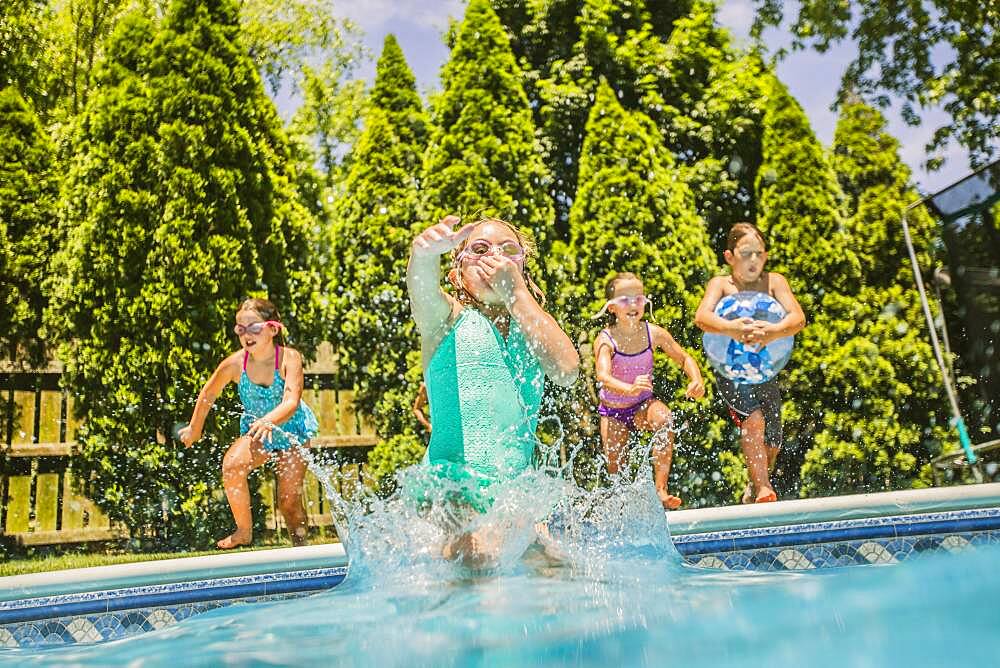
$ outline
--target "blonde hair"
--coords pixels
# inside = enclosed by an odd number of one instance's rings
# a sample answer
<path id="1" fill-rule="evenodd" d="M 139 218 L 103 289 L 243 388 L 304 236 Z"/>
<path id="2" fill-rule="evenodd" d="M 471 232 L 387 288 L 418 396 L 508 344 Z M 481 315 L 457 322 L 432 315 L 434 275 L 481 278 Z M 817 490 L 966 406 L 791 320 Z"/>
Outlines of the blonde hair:
<path id="1" fill-rule="evenodd" d="M 498 218 L 486 216 L 477 220 L 473 224 L 475 228 L 485 224 L 496 224 L 504 226 L 513 234 L 525 253 L 524 262 L 522 266 L 522 274 L 529 289 L 541 305 L 545 304 L 545 294 L 532 279 L 527 266 L 527 260 L 538 256 L 537 247 L 529 232 L 524 231 L 508 221 Z M 452 251 L 452 267 L 460 272 L 459 256 L 468 244 L 470 235 Z M 464 287 L 459 279 L 457 287 L 459 300 L 476 303 L 477 301 Z"/>

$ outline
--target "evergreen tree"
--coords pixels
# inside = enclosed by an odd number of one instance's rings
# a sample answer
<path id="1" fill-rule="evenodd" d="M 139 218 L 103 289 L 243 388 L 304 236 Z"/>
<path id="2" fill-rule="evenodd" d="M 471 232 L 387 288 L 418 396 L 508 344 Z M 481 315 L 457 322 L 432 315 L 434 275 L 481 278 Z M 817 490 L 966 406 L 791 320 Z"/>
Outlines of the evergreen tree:
<path id="1" fill-rule="evenodd" d="M 812 379 L 811 408 L 819 419 L 813 426 L 816 437 L 802 443 L 808 446 L 801 469 L 801 496 L 807 496 L 884 491 L 928 484 L 931 476 L 926 466 L 930 457 L 940 452 L 942 442 L 955 441 L 948 429 L 939 377 L 924 327 L 915 324 L 923 317 L 914 289 L 892 286 L 885 288 L 866 287 L 851 295 L 830 294 L 824 298 L 821 315 L 808 328 L 816 331 L 802 342 L 810 344 L 809 355 L 798 365 L 801 370 L 808 363 Z M 806 403 L 796 396 L 795 405 Z"/>
<path id="2" fill-rule="evenodd" d="M 784 377 L 787 450 L 780 459 L 778 481 L 786 493 L 797 489 L 804 496 L 877 491 L 911 486 L 919 480 L 921 465 L 936 448 L 943 431 L 931 352 L 922 331 L 920 306 L 909 277 L 901 272 L 899 249 L 882 256 L 901 240 L 898 220 L 909 174 L 900 166 L 892 140 L 878 134 L 882 127 L 861 113 L 853 113 L 840 128 L 833 159 L 840 168 L 840 182 L 810 129 L 803 113 L 773 76 L 766 103 L 761 168 L 757 178 L 760 224 L 770 239 L 770 267 L 787 275 L 810 320 Z"/>
<path id="3" fill-rule="evenodd" d="M 861 263 L 861 283 L 866 286 L 911 285 L 913 281 L 912 266 L 903 240 L 901 217 L 905 207 L 920 198 L 910 185 L 911 171 L 899 158 L 899 141 L 886 131 L 886 120 L 879 111 L 861 102 L 855 102 L 842 107 L 835 134 L 831 162 L 847 200 L 847 207 L 852 217 L 849 224 L 853 248 Z M 935 231 L 934 223 L 924 208 L 917 208 L 910 212 L 908 220 L 920 264 L 924 268 L 932 266 L 932 243 Z"/>
<path id="4" fill-rule="evenodd" d="M 753 217 L 753 177 L 759 163 L 760 89 L 756 82 L 760 73 L 754 62 L 740 56 L 732 47 L 727 33 L 715 23 L 715 4 L 700 1 L 664 3 L 642 1 L 570 0 L 540 3 L 522 0 L 496 0 L 492 1 L 512 36 L 512 45 L 525 72 L 525 85 L 541 136 L 546 162 L 553 172 L 558 234 L 565 236 L 569 208 L 574 198 L 585 126 L 599 79 L 607 79 L 626 108 L 642 110 L 655 121 L 668 148 L 673 152 L 694 192 L 699 213 L 707 222 L 714 241 L 719 242 L 733 223 Z"/>
<path id="5" fill-rule="evenodd" d="M 860 267 L 846 231 L 843 210 L 843 195 L 823 148 L 815 136 L 801 107 L 772 73 L 763 84 L 765 91 L 763 129 L 761 148 L 762 162 L 756 177 L 758 224 L 769 240 L 769 268 L 785 274 L 804 308 L 818 304 L 824 294 L 831 291 L 846 293 L 856 288 L 860 277 Z"/>
<path id="6" fill-rule="evenodd" d="M 336 222 L 331 247 L 337 266 L 328 292 L 334 296 L 331 339 L 339 344 L 341 376 L 353 382 L 357 407 L 364 414 L 373 416 L 377 432 L 384 438 L 413 429 L 407 408 L 417 388 L 408 370 L 415 366 L 419 378 L 418 344 L 405 289 L 405 270 L 418 204 L 417 178 L 426 145 L 426 118 L 415 85 L 414 78 L 393 35 L 386 38 L 365 120 L 365 129 L 354 150 L 351 169 L 344 184 L 345 193 L 335 206 L 334 218 Z"/>
<path id="7" fill-rule="evenodd" d="M 790 365 L 782 374 L 784 437 L 785 444 L 775 479 L 780 496 L 796 490 L 802 458 L 823 426 L 824 413 L 843 407 L 852 390 L 827 373 L 835 350 L 841 352 L 837 334 L 848 335 L 853 328 L 851 322 L 840 322 L 832 309 L 840 296 L 856 290 L 860 276 L 859 265 L 847 235 L 841 205 L 844 197 L 823 149 L 813 133 L 803 110 L 772 73 L 761 83 L 766 92 L 761 150 L 762 162 L 756 178 L 758 223 L 767 238 L 769 254 L 768 269 L 785 274 L 805 313 L 808 325 L 798 339 Z"/>
<path id="8" fill-rule="evenodd" d="M 532 233 L 544 258 L 552 239 L 553 207 L 548 191 L 552 179 L 541 159 L 530 108 L 522 84 L 522 74 L 516 63 L 506 34 L 487 0 L 471 0 L 462 23 L 457 27 L 450 59 L 442 71 L 443 90 L 433 106 L 433 122 L 424 168 L 424 225 L 456 211 L 468 217 L 479 211 L 503 218 Z"/>
<path id="9" fill-rule="evenodd" d="M 824 425 L 802 467 L 803 494 L 813 495 L 897 489 L 928 481 L 927 460 L 940 450 L 942 442 L 955 440 L 947 431 L 946 405 L 940 391 L 940 373 L 935 363 L 902 234 L 901 215 L 905 206 L 919 197 L 910 188 L 910 172 L 898 157 L 899 142 L 885 132 L 885 119 L 878 111 L 859 102 L 844 107 L 836 129 L 832 162 L 847 198 L 852 247 L 860 260 L 863 286 L 838 300 L 827 299 L 825 306 L 835 318 L 833 337 L 840 345 L 828 358 L 827 379 L 846 390 L 849 403 L 836 405 L 824 415 Z M 911 232 L 924 267 L 928 267 L 933 224 L 926 212 L 919 210 L 910 215 Z"/>
<path id="10" fill-rule="evenodd" d="M 4 329 L 0 336 L 0 359 L 8 359 L 27 366 L 40 366 L 44 364 L 46 350 L 41 330 L 43 313 L 46 303 L 42 287 L 48 273 L 47 261 L 56 248 L 55 201 L 57 194 L 57 180 L 52 170 L 54 150 L 31 105 L 11 86 L 0 91 L 0 218 L 0 322 L 4 322 Z"/>
<path id="11" fill-rule="evenodd" d="M 0 89 L 12 87 L 36 106 L 46 102 L 47 92 L 45 83 L 49 38 L 44 29 L 51 13 L 47 0 L 6 0 L 0 7 Z"/>
<path id="12" fill-rule="evenodd" d="M 643 113 L 625 111 L 608 83 L 601 83 L 588 123 L 581 163 L 579 188 L 570 215 L 570 242 L 559 254 L 559 302 L 566 321 L 580 325 L 605 302 L 604 285 L 616 272 L 631 271 L 640 276 L 653 302 L 653 320 L 667 328 L 683 347 L 700 357 L 699 337 L 692 320 L 708 278 L 714 274 L 715 262 L 702 221 L 696 216 L 693 196 L 687 186 L 678 179 L 672 155 L 662 147 L 656 126 Z M 658 395 L 667 397 L 679 419 L 688 423 L 678 442 L 678 465 L 675 473 L 685 481 L 679 487 L 690 497 L 690 504 L 712 502 L 729 495 L 703 478 L 707 467 L 714 467 L 712 450 L 720 430 L 719 422 L 706 411 L 695 409 L 682 398 L 687 378 L 672 364 L 660 359 Z M 585 341 L 592 341 L 598 328 L 583 332 Z M 568 418 L 579 414 L 575 406 Z"/>
<path id="13" fill-rule="evenodd" d="M 196 392 L 218 362 L 236 346 L 229 332 L 237 304 L 248 295 L 266 296 L 277 304 L 291 333 L 287 342 L 310 354 L 321 332 L 317 271 L 312 267 L 315 224 L 299 201 L 279 118 L 240 42 L 238 13 L 232 0 L 175 0 L 158 30 L 147 17 L 133 14 L 118 25 L 78 132 L 80 150 L 69 179 L 65 225 L 70 229 L 68 245 L 58 258 L 51 323 L 67 342 L 61 347 L 68 382 L 86 425 L 80 437 L 79 478 L 92 481 L 91 496 L 114 518 L 136 529 L 172 527 L 171 543 L 188 547 L 207 543 L 231 521 L 214 489 L 224 448 L 235 433 L 236 419 L 227 413 L 205 431 L 219 440 L 187 450 L 170 443 L 171 425 L 188 417 Z"/>
<path id="14" fill-rule="evenodd" d="M 663 50 L 663 64 L 653 71 L 660 74 L 657 91 L 644 99 L 642 108 L 648 111 L 661 130 L 665 143 L 684 165 L 684 177 L 693 191 L 698 211 L 707 224 L 713 247 L 720 256 L 731 225 L 756 218 L 755 177 L 759 170 L 763 119 L 761 82 L 764 72 L 758 59 L 748 55 L 741 55 L 732 47 L 728 33 L 715 23 L 716 6 L 711 2 L 693 2 L 688 14 L 677 20 Z"/>

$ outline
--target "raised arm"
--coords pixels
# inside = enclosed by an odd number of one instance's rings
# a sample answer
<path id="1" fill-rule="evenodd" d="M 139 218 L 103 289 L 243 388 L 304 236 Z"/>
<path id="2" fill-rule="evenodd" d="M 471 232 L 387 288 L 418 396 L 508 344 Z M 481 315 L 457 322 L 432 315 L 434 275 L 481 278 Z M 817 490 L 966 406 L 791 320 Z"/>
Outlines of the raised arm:
<path id="1" fill-rule="evenodd" d="M 178 438 L 186 447 L 190 447 L 201 438 L 205 420 L 216 399 L 229 382 L 238 382 L 241 369 L 240 362 L 242 358 L 242 350 L 224 359 L 213 373 L 200 392 L 188 426 L 182 428 L 178 434 Z"/>
<path id="2" fill-rule="evenodd" d="M 407 270 L 406 280 L 413 318 L 421 337 L 424 364 L 426 365 L 444 334 L 452 312 L 454 301 L 441 289 L 441 255 L 453 249 L 472 232 L 474 225 L 469 224 L 457 231 L 452 230 L 461 219 L 452 215 L 444 217 L 441 222 L 426 229 L 413 240 Z"/>

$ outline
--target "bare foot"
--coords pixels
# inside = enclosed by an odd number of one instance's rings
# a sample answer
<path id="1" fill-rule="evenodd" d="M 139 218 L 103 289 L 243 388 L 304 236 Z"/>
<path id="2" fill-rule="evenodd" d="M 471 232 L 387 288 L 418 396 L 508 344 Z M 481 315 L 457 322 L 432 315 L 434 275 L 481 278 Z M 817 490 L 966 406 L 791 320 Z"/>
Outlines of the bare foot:
<path id="1" fill-rule="evenodd" d="M 756 503 L 776 502 L 777 500 L 776 494 L 773 489 L 764 488 L 756 497 L 755 502 Z"/>
<path id="2" fill-rule="evenodd" d="M 289 532 L 293 547 L 298 547 L 308 545 L 307 535 L 307 531 L 303 526 L 293 531 Z"/>
<path id="3" fill-rule="evenodd" d="M 683 503 L 681 498 L 670 494 L 664 489 L 659 489 L 657 493 L 664 508 L 671 510 L 678 508 Z"/>
<path id="4" fill-rule="evenodd" d="M 753 491 L 752 483 L 747 483 L 742 496 L 741 503 L 744 504 L 750 504 L 754 502 Z"/>
<path id="5" fill-rule="evenodd" d="M 231 535 L 218 541 L 217 543 L 217 547 L 224 550 L 233 549 L 242 546 L 252 544 L 252 533 L 236 531 Z"/>

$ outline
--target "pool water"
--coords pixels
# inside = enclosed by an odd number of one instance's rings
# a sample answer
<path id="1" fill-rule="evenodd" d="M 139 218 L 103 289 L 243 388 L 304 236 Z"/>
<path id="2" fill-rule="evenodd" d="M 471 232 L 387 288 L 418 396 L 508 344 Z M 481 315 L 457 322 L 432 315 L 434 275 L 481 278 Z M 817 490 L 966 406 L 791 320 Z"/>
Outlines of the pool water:
<path id="1" fill-rule="evenodd" d="M 758 573 L 709 570 L 686 565 L 670 542 L 665 519 L 648 479 L 620 483 L 607 490 L 586 493 L 557 478 L 531 475 L 513 482 L 485 516 L 434 518 L 435 509 L 412 512 L 400 498 L 343 510 L 350 527 L 351 573 L 343 583 L 330 591 L 294 600 L 227 607 L 198 615 L 171 627 L 108 643 L 0 652 L 0 665 L 125 666 L 305 665 L 450 666 L 660 666 L 664 665 L 785 666 L 988 665 L 995 662 L 999 637 L 1000 551 L 995 548 L 917 558 L 897 566 L 826 569 L 804 573 Z M 474 527 L 497 524 L 494 559 L 471 569 L 440 557 L 447 526 Z M 549 518 L 539 540 L 538 517 Z"/>

